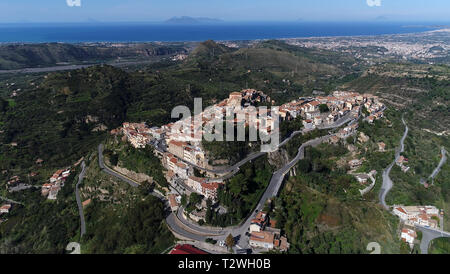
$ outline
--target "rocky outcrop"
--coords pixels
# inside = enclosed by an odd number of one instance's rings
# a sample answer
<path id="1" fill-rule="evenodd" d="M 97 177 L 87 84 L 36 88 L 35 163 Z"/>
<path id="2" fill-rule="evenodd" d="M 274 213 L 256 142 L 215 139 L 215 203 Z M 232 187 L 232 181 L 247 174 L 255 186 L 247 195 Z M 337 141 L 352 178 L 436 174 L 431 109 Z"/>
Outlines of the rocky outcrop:
<path id="1" fill-rule="evenodd" d="M 153 182 L 153 178 L 143 173 L 137 173 L 133 171 L 120 167 L 116 166 L 112 168 L 114 169 L 114 170 L 122 174 L 139 183 L 144 183 L 142 182 L 148 181 L 151 183 Z"/>
<path id="2" fill-rule="evenodd" d="M 284 149 L 280 149 L 276 151 L 268 154 L 268 161 L 270 165 L 275 166 L 277 170 L 282 168 L 284 166 L 289 162 L 289 157 L 287 151 Z"/>

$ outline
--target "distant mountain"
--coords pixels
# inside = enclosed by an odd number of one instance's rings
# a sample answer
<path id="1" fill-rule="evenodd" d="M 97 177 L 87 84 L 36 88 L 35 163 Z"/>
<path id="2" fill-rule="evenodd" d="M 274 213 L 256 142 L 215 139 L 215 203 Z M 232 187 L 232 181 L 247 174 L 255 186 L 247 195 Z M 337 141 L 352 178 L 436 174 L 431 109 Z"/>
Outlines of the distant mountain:
<path id="1" fill-rule="evenodd" d="M 224 21 L 220 19 L 201 17 L 196 18 L 185 16 L 181 16 L 183 17 L 174 17 L 166 21 L 165 22 L 165 23 L 174 24 L 206 24 L 219 23 L 224 22 Z"/>

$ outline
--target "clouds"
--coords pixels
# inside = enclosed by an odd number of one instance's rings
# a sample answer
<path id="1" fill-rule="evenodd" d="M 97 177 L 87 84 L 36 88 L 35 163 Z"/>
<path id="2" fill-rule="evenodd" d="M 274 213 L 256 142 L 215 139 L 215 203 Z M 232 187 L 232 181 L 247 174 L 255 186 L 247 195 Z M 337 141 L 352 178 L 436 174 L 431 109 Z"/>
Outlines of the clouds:
<path id="1" fill-rule="evenodd" d="M 368 6 L 371 7 L 380 7 L 381 5 L 381 0 L 366 0 Z"/>
<path id="2" fill-rule="evenodd" d="M 66 0 L 68 6 L 71 7 L 75 7 L 73 6 L 80 7 L 81 5 L 81 0 Z"/>

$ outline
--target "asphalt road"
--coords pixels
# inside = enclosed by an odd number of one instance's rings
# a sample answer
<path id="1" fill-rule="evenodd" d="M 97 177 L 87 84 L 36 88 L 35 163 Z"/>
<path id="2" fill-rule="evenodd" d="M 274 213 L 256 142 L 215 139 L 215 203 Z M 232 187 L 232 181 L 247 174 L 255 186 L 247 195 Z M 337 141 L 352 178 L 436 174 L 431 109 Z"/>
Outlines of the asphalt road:
<path id="1" fill-rule="evenodd" d="M 447 160 L 447 152 L 443 146 L 441 149 L 441 151 L 442 157 L 438 166 L 437 167 L 430 176 L 431 179 L 434 180 L 434 178 L 438 175 L 441 170 L 442 166 L 444 165 Z"/>
<path id="2" fill-rule="evenodd" d="M 422 231 L 422 238 L 420 246 L 421 252 L 421 254 L 428 254 L 428 251 L 431 241 L 435 239 L 444 237 L 446 238 L 450 238 L 450 233 L 422 226 L 416 225 L 416 228 L 421 231 Z"/>
<path id="3" fill-rule="evenodd" d="M 402 121 L 405 126 L 405 130 L 403 135 L 401 139 L 399 148 L 396 149 L 395 158 L 393 162 L 384 170 L 382 175 L 383 181 L 379 196 L 380 203 L 384 206 L 383 207 L 389 210 L 389 206 L 386 203 L 385 199 L 387 195 L 392 188 L 393 187 L 393 183 L 389 175 L 393 167 L 400 156 L 401 153 L 404 152 L 404 142 L 408 134 L 409 130 L 409 129 L 404 119 L 402 117 Z"/>
<path id="4" fill-rule="evenodd" d="M 78 207 L 80 217 L 81 231 L 81 238 L 86 232 L 86 227 L 83 210 L 81 199 L 80 197 L 79 186 L 82 182 L 84 178 L 86 171 L 86 166 L 84 161 L 83 160 L 81 167 L 82 165 L 82 170 L 80 174 L 79 175 L 78 184 L 77 182 L 75 191 L 76 197 L 76 199 Z"/>
<path id="5" fill-rule="evenodd" d="M 128 178 L 114 171 L 109 168 L 104 164 L 103 149 L 103 144 L 100 144 L 98 147 L 98 155 L 99 165 L 102 171 L 123 181 L 127 183 L 131 186 L 133 187 L 137 187 L 140 185 L 139 184 Z"/>

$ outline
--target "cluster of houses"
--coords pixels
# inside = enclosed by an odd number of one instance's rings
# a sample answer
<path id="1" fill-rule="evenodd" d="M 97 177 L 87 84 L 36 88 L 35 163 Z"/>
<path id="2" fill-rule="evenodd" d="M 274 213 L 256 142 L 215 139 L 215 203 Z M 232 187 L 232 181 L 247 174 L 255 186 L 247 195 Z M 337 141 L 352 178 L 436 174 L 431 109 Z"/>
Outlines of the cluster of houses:
<path id="1" fill-rule="evenodd" d="M 57 199 L 57 195 L 58 193 L 64 185 L 64 184 L 66 180 L 69 176 L 71 172 L 71 171 L 70 167 L 66 169 L 61 169 L 56 171 L 49 180 L 49 182 L 42 185 L 41 192 L 42 196 L 47 197 L 47 199 L 51 200 L 55 200 Z"/>
<path id="2" fill-rule="evenodd" d="M 318 96 L 314 98 L 302 98 L 283 105 L 280 108 L 280 116 L 284 119 L 290 120 L 300 116 L 304 119 L 303 122 L 305 129 L 313 129 L 318 126 L 323 125 L 332 124 L 342 117 L 353 111 L 353 117 L 358 117 L 362 104 L 372 116 L 378 118 L 383 116 L 384 106 L 377 97 L 370 94 L 362 94 L 351 92 L 339 91 L 335 91 L 332 96 Z M 329 111 L 324 114 L 320 110 L 320 105 L 326 105 Z"/>
<path id="3" fill-rule="evenodd" d="M 261 248 L 270 250 L 275 249 L 282 251 L 287 251 L 289 248 L 289 244 L 286 237 L 281 236 L 281 230 L 276 228 L 276 222 L 270 219 L 268 215 L 264 212 L 260 211 L 252 221 L 249 230 L 250 234 L 249 245 L 254 248 Z"/>
<path id="4" fill-rule="evenodd" d="M 399 217 L 404 224 L 404 227 L 402 228 L 400 237 L 404 242 L 409 244 L 412 249 L 417 236 L 417 234 L 415 230 L 415 226 L 418 225 L 438 229 L 440 217 L 445 213 L 433 206 L 393 206 L 393 213 Z"/>
<path id="5" fill-rule="evenodd" d="M 443 212 L 440 212 L 436 207 L 432 206 L 394 206 L 393 213 L 399 217 L 406 225 L 413 226 L 417 225 L 429 227 L 434 228 L 438 228 L 439 224 L 439 219 Z"/>
<path id="6" fill-rule="evenodd" d="M 264 124 L 269 134 L 275 127 L 275 120 L 272 116 L 269 109 L 263 116 L 259 111 L 254 120 L 246 117 L 248 108 L 259 103 L 272 102 L 269 96 L 265 95 L 262 91 L 258 91 L 253 89 L 247 89 L 240 92 L 234 92 L 230 94 L 228 98 L 206 109 L 202 112 L 191 117 L 172 123 L 158 127 L 149 128 L 145 123 L 123 123 L 122 127 L 111 131 L 114 135 L 122 133 L 127 140 L 136 148 L 142 148 L 153 141 L 166 145 L 163 151 L 158 152 L 163 165 L 168 170 L 166 177 L 170 183 L 176 181 L 183 180 L 185 184 L 207 198 L 215 200 L 218 187 L 221 182 L 212 182 L 208 181 L 199 183 L 191 178 L 194 174 L 193 166 L 204 168 L 210 167 L 209 162 L 203 149 L 201 143 L 205 128 L 209 125 L 215 124 L 219 119 L 223 120 L 231 112 L 239 117 L 241 113 L 245 120 L 245 127 L 252 123 L 257 127 Z M 238 118 L 234 118 L 235 123 L 241 122 Z"/>
<path id="7" fill-rule="evenodd" d="M 406 227 L 402 228 L 402 229 L 400 237 L 401 237 L 401 240 L 410 245 L 411 249 L 413 248 L 415 239 L 417 238 L 417 234 L 415 230 L 411 228 Z"/>
<path id="8" fill-rule="evenodd" d="M 116 129 L 111 131 L 112 134 L 116 134 L 120 131 L 127 139 L 133 147 L 138 148 L 144 148 L 150 141 L 152 136 L 151 134 L 151 130 L 147 127 L 145 123 L 131 123 L 125 122 L 120 129 Z"/>
<path id="9" fill-rule="evenodd" d="M 396 161 L 396 165 L 400 167 L 403 172 L 405 173 L 409 171 L 410 167 L 409 168 L 406 164 L 410 161 L 408 159 L 401 155 Z"/>
<path id="10" fill-rule="evenodd" d="M 189 55 L 183 54 L 178 54 L 174 56 L 170 59 L 173 61 L 181 61 L 185 60 L 188 56 Z"/>

